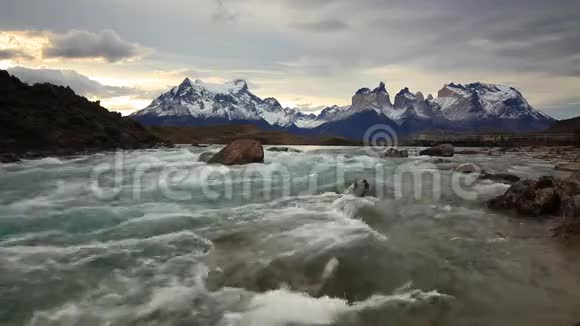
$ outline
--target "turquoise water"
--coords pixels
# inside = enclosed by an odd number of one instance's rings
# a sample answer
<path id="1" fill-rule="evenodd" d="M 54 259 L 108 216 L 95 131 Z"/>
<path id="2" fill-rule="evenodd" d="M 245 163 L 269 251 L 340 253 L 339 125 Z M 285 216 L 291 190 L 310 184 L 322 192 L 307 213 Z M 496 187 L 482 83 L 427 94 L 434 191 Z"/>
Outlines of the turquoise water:
<path id="1" fill-rule="evenodd" d="M 265 163 L 239 167 L 210 166 L 198 161 L 200 153 L 220 148 L 182 148 L 108 153 L 70 159 L 50 158 L 0 166 L 0 325 L 511 325 L 572 325 L 580 320 L 580 253 L 547 237 L 549 223 L 531 222 L 492 213 L 486 209 L 484 201 L 507 190 L 505 185 L 479 181 L 453 173 L 452 168 L 462 162 L 475 162 L 487 170 L 533 177 L 553 173 L 553 166 L 543 161 L 521 161 L 517 157 L 457 156 L 447 163 L 431 164 L 430 158 L 384 159 L 373 157 L 363 148 L 299 147 L 304 153 L 266 153 Z M 365 177 L 373 186 L 372 197 L 356 198 L 344 193 L 352 180 Z"/>

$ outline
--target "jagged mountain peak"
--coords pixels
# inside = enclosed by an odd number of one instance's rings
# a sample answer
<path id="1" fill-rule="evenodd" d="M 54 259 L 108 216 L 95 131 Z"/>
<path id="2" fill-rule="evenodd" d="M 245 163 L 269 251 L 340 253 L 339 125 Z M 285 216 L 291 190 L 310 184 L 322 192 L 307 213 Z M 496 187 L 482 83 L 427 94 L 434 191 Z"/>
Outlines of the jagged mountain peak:
<path id="1" fill-rule="evenodd" d="M 418 100 L 423 101 L 425 100 L 425 98 L 422 92 L 420 91 L 418 91 L 415 95 L 415 96 Z"/>
<path id="2" fill-rule="evenodd" d="M 270 97 L 263 99 L 264 102 L 272 106 L 278 107 L 282 107 L 282 106 L 279 101 L 276 98 Z"/>
<path id="3" fill-rule="evenodd" d="M 186 77 L 182 82 L 180 85 L 185 85 L 190 86 L 192 83 L 189 77 Z M 197 80 L 196 81 L 197 83 Z"/>
<path id="4" fill-rule="evenodd" d="M 388 93 L 386 89 L 385 83 L 382 80 L 379 84 L 379 86 L 374 89 L 373 92 L 374 93 Z"/>
<path id="5" fill-rule="evenodd" d="M 199 79 L 192 82 L 190 78 L 186 77 L 183 81 L 178 87 L 174 88 L 175 92 L 182 93 L 183 91 L 187 91 L 191 90 L 195 93 L 205 93 L 224 94 L 228 94 L 244 92 L 249 92 L 248 86 L 246 81 L 239 79 L 228 82 L 222 83 L 207 83 Z"/>
<path id="6" fill-rule="evenodd" d="M 401 96 L 412 95 L 413 97 L 416 95 L 411 92 L 410 91 L 408 87 L 406 87 L 404 88 L 396 94 L 398 95 L 396 96 Z"/>
<path id="7" fill-rule="evenodd" d="M 365 87 L 360 89 L 356 91 L 355 95 L 359 95 L 378 94 L 382 93 L 388 95 L 388 91 L 387 91 L 385 83 L 381 81 L 377 87 L 372 90 L 369 88 Z"/>

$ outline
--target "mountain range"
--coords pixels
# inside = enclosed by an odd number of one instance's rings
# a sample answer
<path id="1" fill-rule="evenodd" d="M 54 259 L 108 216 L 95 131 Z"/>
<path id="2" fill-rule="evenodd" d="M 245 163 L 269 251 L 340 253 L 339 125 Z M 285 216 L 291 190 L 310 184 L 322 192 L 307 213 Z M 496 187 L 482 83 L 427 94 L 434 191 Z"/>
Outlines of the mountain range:
<path id="1" fill-rule="evenodd" d="M 368 129 L 377 124 L 388 125 L 400 135 L 406 135 L 429 129 L 440 129 L 458 131 L 474 129 L 483 129 L 522 132 L 543 130 L 551 126 L 557 120 L 531 107 L 520 92 L 514 88 L 501 85 L 478 83 L 472 83 L 464 85 L 451 83 L 444 86 L 438 93 L 436 99 L 431 95 L 425 96 L 420 92 L 413 93 L 406 87 L 394 95 L 394 102 L 382 81 L 375 89 L 362 88 L 354 93 L 351 106 L 333 106 L 325 108 L 318 114 L 308 114 L 296 109 L 283 107 L 275 98 L 262 99 L 251 92 L 246 82 L 242 80 L 237 80 L 223 84 L 212 84 L 186 78 L 182 83 L 157 98 L 147 107 L 130 115 L 130 117 L 146 125 L 178 126 L 204 126 L 230 124 L 251 124 L 261 128 L 282 130 L 301 135 L 324 136 L 338 136 L 360 140 Z"/>

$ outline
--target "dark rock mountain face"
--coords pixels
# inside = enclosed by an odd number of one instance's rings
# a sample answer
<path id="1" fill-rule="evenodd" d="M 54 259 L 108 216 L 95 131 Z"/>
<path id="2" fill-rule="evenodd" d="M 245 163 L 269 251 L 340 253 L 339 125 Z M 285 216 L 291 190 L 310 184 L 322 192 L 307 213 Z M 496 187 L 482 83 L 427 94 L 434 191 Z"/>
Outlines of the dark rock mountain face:
<path id="1" fill-rule="evenodd" d="M 28 152 L 43 153 L 47 155 L 60 154 L 71 154 L 84 151 L 106 150 L 120 148 L 137 148 L 148 147 L 162 143 L 159 139 L 151 134 L 135 121 L 123 117 L 118 113 L 111 112 L 100 106 L 98 102 L 95 103 L 75 94 L 70 88 L 46 84 L 38 84 L 30 86 L 11 76 L 5 71 L 0 70 L 0 139 L 0 154 L 12 153 L 16 157 L 21 157 Z"/>
<path id="2" fill-rule="evenodd" d="M 144 109 L 135 113 L 130 117 L 149 125 L 169 125 L 206 126 L 224 124 L 252 124 L 264 129 L 283 130 L 300 135 L 325 136 L 339 136 L 359 140 L 370 127 L 379 124 L 386 124 L 400 135 L 406 135 L 428 129 L 436 129 L 458 131 L 477 129 L 492 129 L 506 131 L 536 131 L 545 129 L 554 123 L 554 119 L 530 106 L 519 91 L 507 86 L 478 83 L 464 85 L 446 84 L 435 99 L 430 93 L 426 98 L 421 92 L 413 93 L 406 87 L 396 94 L 393 101 L 383 81 L 375 88 L 361 88 L 352 96 L 352 105 L 344 107 L 334 106 L 324 109 L 317 115 L 303 113 L 296 109 L 285 108 L 274 98 L 261 99 L 250 92 L 246 82 L 236 81 L 220 85 L 204 83 L 198 80 L 193 82 L 186 78 L 183 83 L 153 101 L 151 105 Z"/>

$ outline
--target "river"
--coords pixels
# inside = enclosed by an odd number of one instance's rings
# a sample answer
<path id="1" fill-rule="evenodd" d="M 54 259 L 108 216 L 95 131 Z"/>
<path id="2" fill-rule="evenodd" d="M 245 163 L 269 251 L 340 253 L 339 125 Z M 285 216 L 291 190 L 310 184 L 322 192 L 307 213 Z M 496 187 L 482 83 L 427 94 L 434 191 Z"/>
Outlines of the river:
<path id="1" fill-rule="evenodd" d="M 521 160 L 516 156 L 458 155 L 444 162 L 417 155 L 417 149 L 410 149 L 412 157 L 403 159 L 383 159 L 370 155 L 365 148 L 295 146 L 302 153 L 266 152 L 265 164 L 231 167 L 208 165 L 197 160 L 201 153 L 220 149 L 216 146 L 208 148 L 181 147 L 99 154 L 66 159 L 54 158 L 0 165 L 0 325 L 215 325 L 219 326 L 282 325 L 554 325 L 571 326 L 580 320 L 580 252 L 549 237 L 549 223 L 523 220 L 488 211 L 485 201 L 504 192 L 508 186 L 452 172 L 458 163 L 476 163 L 487 171 L 504 172 L 531 178 L 554 174 L 552 164 L 539 160 Z M 358 198 L 344 193 L 351 181 L 364 177 L 372 186 L 372 197 Z"/>

